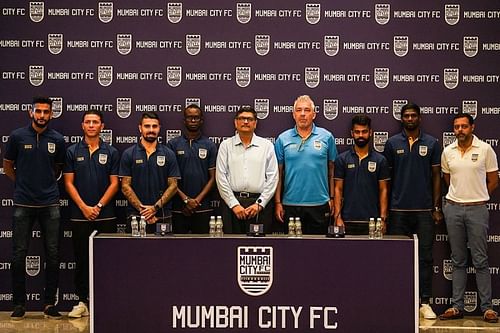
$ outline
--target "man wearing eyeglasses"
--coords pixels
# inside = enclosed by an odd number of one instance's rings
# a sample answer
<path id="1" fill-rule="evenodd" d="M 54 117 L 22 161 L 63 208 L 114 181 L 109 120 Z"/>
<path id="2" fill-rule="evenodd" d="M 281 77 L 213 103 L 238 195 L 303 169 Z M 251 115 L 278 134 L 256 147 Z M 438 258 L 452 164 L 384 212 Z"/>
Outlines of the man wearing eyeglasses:
<path id="1" fill-rule="evenodd" d="M 292 217 L 300 217 L 304 234 L 326 234 L 331 215 L 334 207 L 334 161 L 337 155 L 337 151 L 333 135 L 327 130 L 316 126 L 313 122 L 316 116 L 314 103 L 308 95 L 298 96 L 294 102 L 293 115 L 296 125 L 292 128 L 280 134 L 275 145 L 275 149 L 279 166 L 279 181 L 275 196 L 275 214 L 278 221 L 282 223 Z"/>
<path id="2" fill-rule="evenodd" d="M 258 215 L 258 223 L 264 224 L 264 233 L 271 233 L 272 212 L 268 204 L 274 194 L 278 180 L 278 167 L 273 145 L 270 141 L 254 134 L 257 124 L 257 113 L 252 107 L 242 107 L 237 111 L 234 121 L 236 132 L 234 136 L 222 142 L 219 148 L 216 166 L 216 179 L 219 192 L 224 202 L 223 208 L 224 231 L 235 233 L 248 233 L 250 223 L 255 223 Z"/>
<path id="3" fill-rule="evenodd" d="M 190 232 L 196 234 L 208 233 L 209 227 L 209 220 L 213 210 L 210 206 L 210 193 L 214 186 L 215 182 L 215 166 L 217 153 L 217 149 L 214 143 L 201 133 L 201 129 L 204 121 L 202 111 L 199 106 L 192 104 L 184 108 L 184 118 L 185 132 L 180 136 L 169 141 L 167 145 L 176 155 L 181 174 L 181 178 L 178 182 L 177 193 L 173 200 L 173 223 L 174 233 L 180 233 L 185 234 Z"/>

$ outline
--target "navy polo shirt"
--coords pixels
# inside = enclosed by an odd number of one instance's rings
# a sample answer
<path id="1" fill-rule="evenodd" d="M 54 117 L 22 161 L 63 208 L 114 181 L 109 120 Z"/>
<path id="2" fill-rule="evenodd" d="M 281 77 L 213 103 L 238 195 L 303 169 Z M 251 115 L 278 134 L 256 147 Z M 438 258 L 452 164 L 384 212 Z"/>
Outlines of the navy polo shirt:
<path id="1" fill-rule="evenodd" d="M 163 194 L 168 186 L 168 177 L 180 178 L 180 174 L 175 155 L 172 150 L 162 144 L 157 143 L 156 150 L 148 158 L 145 149 L 141 143 L 137 143 L 123 152 L 120 164 L 119 174 L 121 177 L 127 176 L 132 178 L 131 183 L 133 190 L 143 205 L 154 205 Z M 156 214 L 158 217 L 169 216 L 172 205 L 170 201 L 164 204 L 164 210 L 160 209 Z M 139 214 L 133 206 L 129 204 L 128 211 L 131 214 Z"/>
<path id="2" fill-rule="evenodd" d="M 63 165 L 65 156 L 65 144 L 64 137 L 58 132 L 49 128 L 45 129 L 42 133 L 38 134 L 31 125 L 14 130 L 10 135 L 6 148 L 4 159 L 14 162 L 15 171 L 16 175 L 13 199 L 15 205 L 28 206 L 42 206 L 59 205 L 59 191 L 56 178 L 60 175 L 55 175 L 56 164 Z"/>
<path id="3" fill-rule="evenodd" d="M 388 139 L 385 145 L 384 155 L 387 159 L 391 170 L 391 192 L 390 209 L 395 210 L 431 210 L 433 206 L 432 191 L 432 166 L 439 166 L 440 162 L 441 148 L 436 138 L 422 132 L 410 149 L 408 138 L 404 131 L 399 134 L 395 135 Z"/>
<path id="4" fill-rule="evenodd" d="M 192 198 L 196 197 L 202 190 L 209 180 L 209 169 L 215 169 L 217 153 L 217 149 L 215 144 L 205 136 L 201 136 L 195 139 L 190 140 L 184 135 L 173 139 L 168 142 L 167 146 L 175 153 L 177 161 L 181 174 L 181 178 L 177 186 L 188 196 Z M 180 211 L 184 205 L 182 199 L 178 195 L 174 197 L 173 204 L 174 211 Z M 201 207 L 197 211 L 210 210 L 210 196 L 206 196 L 201 203 Z"/>
<path id="5" fill-rule="evenodd" d="M 74 173 L 74 185 L 77 189 L 80 196 L 85 203 L 90 206 L 95 206 L 103 196 L 110 184 L 109 176 L 112 175 L 118 176 L 119 166 L 119 153 L 117 149 L 101 141 L 97 150 L 90 155 L 89 146 L 84 140 L 69 147 L 66 153 L 66 160 L 64 168 L 64 173 Z M 114 205 L 110 203 L 102 208 L 98 218 L 95 220 L 107 220 L 115 218 L 114 209 Z M 86 219 L 76 204 L 71 199 L 70 204 L 70 219 L 76 221 L 86 221 Z"/>
<path id="6" fill-rule="evenodd" d="M 346 221 L 367 221 L 371 217 L 375 218 L 379 216 L 379 181 L 390 179 L 390 172 L 386 158 L 381 154 L 375 151 L 371 150 L 367 156 L 360 160 L 354 149 L 354 147 L 338 155 L 335 161 L 335 179 L 343 179 L 343 195 L 342 218 Z"/>

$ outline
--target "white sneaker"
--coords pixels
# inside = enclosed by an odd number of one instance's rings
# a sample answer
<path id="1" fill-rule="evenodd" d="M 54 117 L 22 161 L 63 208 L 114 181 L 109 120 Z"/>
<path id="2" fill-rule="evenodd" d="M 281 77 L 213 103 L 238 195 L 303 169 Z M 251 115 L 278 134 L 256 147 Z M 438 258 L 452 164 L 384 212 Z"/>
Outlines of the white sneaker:
<path id="1" fill-rule="evenodd" d="M 84 302 L 79 302 L 78 305 L 74 306 L 71 312 L 68 313 L 68 317 L 73 318 L 80 318 L 84 316 L 89 316 L 89 312 L 87 307 Z"/>
<path id="2" fill-rule="evenodd" d="M 436 319 L 437 317 L 433 310 L 432 309 L 429 304 L 422 304 L 420 307 L 420 315 L 425 319 Z"/>

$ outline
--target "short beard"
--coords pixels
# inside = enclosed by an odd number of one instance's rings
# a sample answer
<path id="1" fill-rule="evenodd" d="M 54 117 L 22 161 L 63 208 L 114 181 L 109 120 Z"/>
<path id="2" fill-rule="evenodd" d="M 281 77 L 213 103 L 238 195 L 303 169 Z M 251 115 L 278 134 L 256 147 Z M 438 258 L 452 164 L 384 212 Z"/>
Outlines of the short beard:
<path id="1" fill-rule="evenodd" d="M 45 124 L 40 124 L 36 121 L 33 121 L 36 127 L 40 128 L 41 129 L 46 128 L 49 122 L 47 122 L 49 121 L 45 122 Z"/>
<path id="2" fill-rule="evenodd" d="M 156 140 L 157 142 L 157 137 L 149 137 L 143 136 L 143 139 L 148 142 L 151 143 L 155 142 Z"/>
<path id="3" fill-rule="evenodd" d="M 355 139 L 354 141 L 356 146 L 362 148 L 366 146 L 369 142 L 369 140 L 361 139 Z"/>

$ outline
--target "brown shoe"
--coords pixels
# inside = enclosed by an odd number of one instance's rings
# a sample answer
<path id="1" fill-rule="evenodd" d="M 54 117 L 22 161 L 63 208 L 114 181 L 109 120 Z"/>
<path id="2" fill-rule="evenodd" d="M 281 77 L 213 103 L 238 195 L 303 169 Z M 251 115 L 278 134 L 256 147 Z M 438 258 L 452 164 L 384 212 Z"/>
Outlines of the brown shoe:
<path id="1" fill-rule="evenodd" d="M 497 323 L 498 321 L 498 313 L 491 309 L 489 309 L 485 311 L 483 317 L 485 322 L 492 323 Z"/>
<path id="2" fill-rule="evenodd" d="M 442 314 L 439 317 L 440 320 L 444 320 L 461 319 L 464 317 L 463 311 L 460 311 L 459 309 L 452 307 L 450 308 L 449 308 Z"/>

